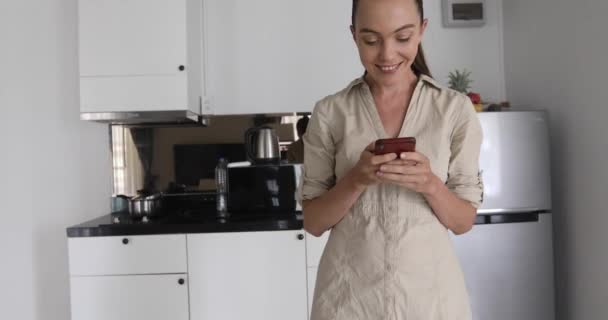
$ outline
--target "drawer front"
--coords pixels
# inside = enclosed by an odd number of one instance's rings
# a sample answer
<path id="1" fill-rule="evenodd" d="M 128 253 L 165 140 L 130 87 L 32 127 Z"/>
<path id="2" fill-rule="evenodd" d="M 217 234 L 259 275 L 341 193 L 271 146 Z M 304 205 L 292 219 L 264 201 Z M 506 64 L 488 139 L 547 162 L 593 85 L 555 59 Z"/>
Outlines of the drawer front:
<path id="1" fill-rule="evenodd" d="M 330 234 L 330 231 L 326 231 L 321 237 L 315 237 L 307 233 L 306 234 L 307 267 L 317 267 L 319 264 L 319 262 Z"/>
<path id="2" fill-rule="evenodd" d="M 142 275 L 75 277 L 71 277 L 71 320 L 189 320 L 188 301 L 188 280 L 185 274 L 176 274 L 174 275 Z"/>
<path id="3" fill-rule="evenodd" d="M 186 237 L 181 235 L 132 236 L 68 238 L 70 275 L 75 276 L 105 275 L 142 274 L 187 273 Z"/>

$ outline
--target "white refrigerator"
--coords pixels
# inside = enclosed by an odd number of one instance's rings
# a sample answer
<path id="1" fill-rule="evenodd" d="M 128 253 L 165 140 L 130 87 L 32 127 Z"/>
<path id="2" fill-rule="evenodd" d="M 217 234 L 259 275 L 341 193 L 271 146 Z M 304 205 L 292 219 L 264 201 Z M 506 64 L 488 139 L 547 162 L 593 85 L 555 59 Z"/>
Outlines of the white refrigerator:
<path id="1" fill-rule="evenodd" d="M 484 185 L 484 201 L 479 209 L 475 226 L 466 234 L 452 237 L 456 252 L 461 263 L 471 301 L 474 320 L 551 320 L 555 318 L 554 293 L 554 279 L 550 176 L 549 137 L 546 112 L 540 111 L 514 111 L 478 113 L 484 136 L 481 148 L 480 163 Z"/>

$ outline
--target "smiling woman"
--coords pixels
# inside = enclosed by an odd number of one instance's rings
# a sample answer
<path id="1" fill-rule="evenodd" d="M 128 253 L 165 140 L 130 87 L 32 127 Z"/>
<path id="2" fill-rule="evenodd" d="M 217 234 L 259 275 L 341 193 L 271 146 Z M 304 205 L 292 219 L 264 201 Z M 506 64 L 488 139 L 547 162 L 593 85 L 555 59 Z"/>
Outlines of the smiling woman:
<path id="1" fill-rule="evenodd" d="M 420 45 L 428 21 L 423 17 L 422 0 L 354 0 L 351 31 L 366 73 L 342 90 L 319 101 L 315 107 L 304 138 L 304 162 L 300 196 L 303 205 L 304 227 L 309 233 L 318 236 L 332 229 L 319 265 L 311 315 L 312 320 L 339 319 L 424 319 L 463 320 L 471 318 L 469 302 L 462 273 L 448 236 L 448 229 L 458 235 L 471 229 L 483 189 L 478 173 L 478 161 L 482 135 L 480 125 L 470 100 L 462 94 L 440 85 L 432 79 Z M 398 154 L 374 155 L 375 140 L 396 137 L 416 137 L 416 151 Z"/>
<path id="2" fill-rule="evenodd" d="M 357 24 L 357 20 L 368 18 L 368 15 L 358 18 L 357 13 L 365 10 L 369 11 L 367 7 L 369 1 L 363 1 L 363 8 L 359 9 L 359 4 L 360 0 L 353 0 L 352 20 L 351 30 L 359 51 L 361 59 L 367 71 L 368 70 L 366 62 L 371 58 L 378 55 L 378 49 L 383 44 L 393 41 L 399 46 L 400 44 L 402 54 L 409 59 L 404 69 L 410 67 L 418 77 L 423 74 L 432 77 L 425 58 L 421 43 L 422 35 L 428 23 L 424 16 L 422 0 L 417 0 L 409 1 L 416 9 L 406 8 L 401 12 L 397 11 L 381 12 L 377 13 L 383 15 L 382 19 L 389 17 L 399 21 L 405 21 L 403 16 L 407 16 L 409 21 L 414 21 L 416 22 L 403 25 L 394 30 L 384 38 L 379 31 L 365 27 L 360 27 L 366 25 L 369 21 L 364 20 Z M 392 64 L 384 65 L 386 71 L 396 71 L 402 62 L 398 65 Z M 382 9 L 389 10 L 395 9 L 389 5 Z M 371 4 L 375 6 L 381 6 L 381 4 Z"/>

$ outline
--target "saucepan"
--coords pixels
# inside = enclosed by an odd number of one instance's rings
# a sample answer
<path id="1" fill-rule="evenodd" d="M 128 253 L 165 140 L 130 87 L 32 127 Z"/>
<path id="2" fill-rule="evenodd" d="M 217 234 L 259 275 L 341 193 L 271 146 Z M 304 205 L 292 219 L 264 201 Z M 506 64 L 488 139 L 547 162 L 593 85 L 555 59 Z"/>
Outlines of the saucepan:
<path id="1" fill-rule="evenodd" d="M 149 217 L 153 216 L 157 216 L 161 215 L 162 211 L 162 194 L 159 193 L 149 194 L 142 193 L 132 198 L 124 195 L 117 195 L 116 197 L 127 201 L 127 208 L 130 215 L 135 218 L 141 218 L 145 216 Z"/>

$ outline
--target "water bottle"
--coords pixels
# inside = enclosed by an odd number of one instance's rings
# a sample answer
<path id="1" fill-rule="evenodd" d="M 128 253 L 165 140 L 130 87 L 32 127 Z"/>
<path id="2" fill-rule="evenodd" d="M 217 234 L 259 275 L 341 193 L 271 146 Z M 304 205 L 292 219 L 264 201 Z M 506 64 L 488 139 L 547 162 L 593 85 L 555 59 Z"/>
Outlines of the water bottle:
<path id="1" fill-rule="evenodd" d="M 218 217 L 222 218 L 226 218 L 228 216 L 227 207 L 228 188 L 227 175 L 227 169 L 228 161 L 224 158 L 220 158 L 217 165 L 215 169 L 215 177 L 217 192 L 216 205 L 217 213 Z"/>

